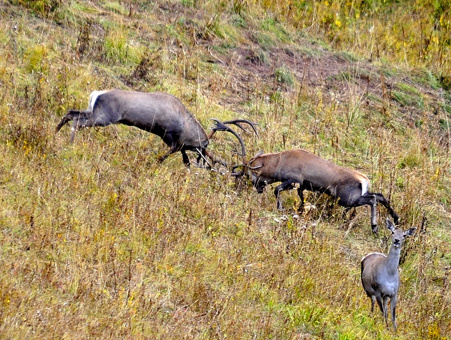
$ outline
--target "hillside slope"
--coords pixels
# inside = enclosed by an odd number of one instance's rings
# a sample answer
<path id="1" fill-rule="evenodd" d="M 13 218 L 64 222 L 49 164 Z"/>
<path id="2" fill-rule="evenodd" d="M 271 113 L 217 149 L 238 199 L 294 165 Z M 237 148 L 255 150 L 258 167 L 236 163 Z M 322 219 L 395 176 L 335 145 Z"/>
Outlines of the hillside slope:
<path id="1" fill-rule="evenodd" d="M 382 339 L 394 336 L 379 314 L 369 315 L 370 303 L 360 284 L 360 258 L 370 251 L 388 252 L 391 234 L 383 228 L 386 210 L 379 209 L 380 235 L 372 236 L 367 207 L 357 208 L 355 216 L 343 216 L 343 209 L 323 195 L 306 194 L 308 210 L 298 212 L 299 200 L 295 192 L 283 192 L 285 211 L 277 211 L 271 187 L 260 195 L 246 182 L 237 183 L 229 173 L 184 167 L 179 153 L 158 164 L 155 160 L 168 149 L 158 137 L 134 128 L 119 125 L 79 131 L 74 144 L 69 144 L 69 126 L 54 135 L 55 126 L 68 109 L 85 109 L 91 91 L 112 88 L 167 92 L 179 97 L 208 131 L 212 119 L 245 118 L 259 123 L 259 138 L 243 133 L 249 155 L 302 147 L 336 163 L 360 170 L 369 176 L 374 190 L 387 196 L 400 216 L 402 228 L 418 227 L 418 231 L 404 246 L 401 261 L 401 287 L 398 308 L 398 339 L 448 339 L 451 333 L 450 254 L 451 182 L 451 118 L 449 16 L 445 1 L 413 8 L 424 33 L 417 42 L 415 32 L 400 29 L 410 19 L 399 15 L 402 2 L 373 1 L 371 9 L 362 3 L 319 2 L 215 1 L 6 1 L 0 3 L 0 111 L 0 203 L 0 334 L 5 338 L 173 338 Z M 237 147 L 232 136 L 217 133 L 209 149 L 232 163 L 243 162 L 234 152 Z M 393 35 L 384 33 L 383 16 Z"/>

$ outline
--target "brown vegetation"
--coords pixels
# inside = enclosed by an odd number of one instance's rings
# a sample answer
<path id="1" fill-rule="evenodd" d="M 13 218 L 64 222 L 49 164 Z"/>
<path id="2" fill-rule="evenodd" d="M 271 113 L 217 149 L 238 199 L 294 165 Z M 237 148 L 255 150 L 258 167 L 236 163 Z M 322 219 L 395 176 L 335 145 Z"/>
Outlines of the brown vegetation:
<path id="1" fill-rule="evenodd" d="M 0 333 L 2 338 L 159 338 L 308 339 L 313 338 L 368 339 L 393 337 L 380 315 L 371 316 L 359 276 L 360 257 L 371 251 L 386 252 L 390 244 L 388 232 L 375 238 L 368 227 L 369 210 L 359 207 L 353 220 L 342 220 L 342 209 L 325 196 L 306 194 L 309 209 L 299 212 L 296 193 L 284 195 L 285 213 L 276 212 L 273 195 L 259 195 L 246 183 L 236 184 L 231 176 L 195 168 L 187 172 L 180 157 L 170 158 L 160 166 L 155 160 L 165 147 L 158 137 L 130 127 L 118 126 L 80 131 L 73 146 L 68 143 L 69 130 L 54 136 L 55 126 L 68 109 L 86 107 L 90 91 L 112 88 L 167 92 L 180 98 L 206 128 L 211 116 L 223 120 L 239 117 L 259 122 L 260 139 L 243 134 L 249 154 L 302 147 L 336 163 L 368 173 L 375 191 L 385 192 L 400 216 L 402 228 L 419 227 L 415 235 L 404 245 L 401 257 L 401 283 L 397 313 L 399 339 L 447 339 L 451 333 L 450 256 L 450 124 L 451 120 L 449 6 L 445 1 L 428 1 L 412 4 L 411 18 L 405 13 L 406 1 L 312 1 L 100 1 L 10 0 L 0 3 L 0 155 Z M 234 161 L 235 140 L 226 134 L 214 137 L 210 150 Z M 379 225 L 386 218 L 384 209 L 379 210 Z"/>

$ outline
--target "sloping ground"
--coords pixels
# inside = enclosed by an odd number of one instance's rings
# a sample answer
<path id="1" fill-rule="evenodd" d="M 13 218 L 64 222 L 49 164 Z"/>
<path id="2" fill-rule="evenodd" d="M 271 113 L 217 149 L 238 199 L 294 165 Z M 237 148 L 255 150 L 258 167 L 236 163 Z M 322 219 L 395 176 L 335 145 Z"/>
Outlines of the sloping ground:
<path id="1" fill-rule="evenodd" d="M 255 27 L 247 27 L 241 31 L 240 41 L 229 48 L 224 48 L 223 38 L 219 38 L 210 30 L 202 26 L 202 21 L 208 21 L 208 13 L 175 4 L 171 6 L 159 4 L 155 7 L 159 20 L 173 22 L 183 18 L 184 29 L 192 38 L 193 48 L 202 50 L 201 56 L 204 61 L 217 64 L 226 75 L 220 104 L 232 104 L 231 108 L 236 111 L 242 111 L 242 105 L 248 102 L 251 94 L 256 88 L 268 94 L 278 90 L 287 91 L 299 91 L 299 88 L 322 93 L 323 101 L 343 103 L 355 100 L 369 113 L 395 114 L 393 118 L 398 119 L 400 123 L 407 124 L 412 128 L 416 125 L 426 123 L 434 135 L 439 132 L 440 144 L 448 150 L 450 146 L 450 130 L 451 98 L 448 92 L 443 90 L 434 76 L 427 70 L 409 70 L 378 62 L 360 59 L 345 52 L 334 52 L 321 42 L 299 35 L 294 38 L 276 23 L 280 31 L 278 36 L 273 31 L 262 33 Z M 171 50 L 176 54 L 190 48 L 175 39 L 171 45 Z M 208 95 L 209 83 L 204 90 Z M 228 21 L 235 20 L 229 17 Z"/>
<path id="2" fill-rule="evenodd" d="M 268 17 L 239 15 L 215 6 L 220 2 L 162 1 L 155 2 L 71 1 L 54 10 L 36 11 L 35 2 L 1 2 L 0 59 L 1 104 L 0 131 L 2 162 L 0 169 L 0 334 L 7 338 L 228 338 L 294 339 L 327 338 L 371 339 L 392 337 L 379 315 L 368 314 L 370 304 L 359 283 L 359 259 L 369 251 L 387 252 L 391 238 L 384 229 L 377 238 L 370 234 L 368 210 L 360 207 L 352 220 L 342 219 L 343 211 L 326 197 L 307 195 L 309 211 L 295 211 L 299 203 L 295 193 L 283 193 L 285 212 L 277 212 L 271 189 L 260 196 L 245 183 L 238 187 L 232 178 L 199 169 L 185 170 L 178 154 L 159 165 L 155 155 L 167 149 L 158 138 L 132 128 L 118 126 L 79 132 L 75 145 L 68 144 L 68 128 L 54 136 L 54 127 L 67 109 L 85 107 L 91 90 L 116 87 L 150 91 L 166 91 L 178 96 L 207 128 L 209 118 L 245 117 L 259 122 L 260 139 L 245 136 L 249 153 L 303 147 L 339 163 L 358 168 L 371 176 L 373 187 L 388 196 L 401 217 L 402 227 L 418 226 L 419 231 L 403 248 L 398 322 L 400 339 L 426 338 L 441 339 L 449 337 L 451 309 L 449 288 L 450 252 L 450 116 L 451 96 L 428 70 L 413 70 L 332 50 L 326 43 Z M 228 152 L 226 136 L 217 136 L 211 146 L 215 152 Z M 383 225 L 386 212 L 381 208 L 379 223 Z"/>

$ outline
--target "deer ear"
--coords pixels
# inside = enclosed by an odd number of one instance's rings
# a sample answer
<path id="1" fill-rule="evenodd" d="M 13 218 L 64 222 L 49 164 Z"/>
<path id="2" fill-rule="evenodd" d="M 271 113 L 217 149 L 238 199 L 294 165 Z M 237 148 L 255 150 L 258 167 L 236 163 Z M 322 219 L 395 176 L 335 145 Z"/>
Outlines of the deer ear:
<path id="1" fill-rule="evenodd" d="M 394 233 L 396 228 L 395 227 L 392 222 L 391 222 L 389 218 L 387 218 L 386 221 L 386 225 L 387 229 L 388 229 L 393 233 Z"/>
<path id="2" fill-rule="evenodd" d="M 409 236 L 413 235 L 416 229 L 417 228 L 412 228 L 408 229 L 408 230 L 404 232 L 404 236 Z"/>

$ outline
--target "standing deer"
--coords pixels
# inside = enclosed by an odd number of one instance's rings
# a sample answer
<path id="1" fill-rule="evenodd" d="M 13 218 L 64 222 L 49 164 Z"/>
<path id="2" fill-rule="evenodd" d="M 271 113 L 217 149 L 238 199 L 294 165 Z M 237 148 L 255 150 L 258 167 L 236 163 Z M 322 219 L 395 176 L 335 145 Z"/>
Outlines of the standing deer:
<path id="1" fill-rule="evenodd" d="M 113 124 L 122 124 L 139 128 L 157 135 L 170 147 L 169 151 L 158 159 L 160 163 L 173 153 L 180 151 L 182 155 L 184 164 L 189 168 L 190 162 L 186 150 L 198 152 L 198 162 L 201 158 L 206 161 L 205 155 L 209 157 L 214 163 L 219 162 L 223 163 L 206 150 L 210 139 L 216 131 L 228 131 L 235 135 L 242 145 L 242 141 L 237 133 L 225 124 L 234 124 L 244 130 L 240 123 L 246 123 L 250 125 L 256 134 L 255 123 L 240 119 L 228 121 L 222 123 L 215 119 L 216 124 L 209 136 L 196 119 L 187 109 L 177 97 L 163 93 L 152 93 L 116 90 L 96 91 L 92 92 L 89 98 L 89 105 L 85 111 L 71 110 L 64 116 L 56 128 L 57 133 L 68 121 L 73 121 L 71 132 L 70 142 L 74 141 L 75 133 L 79 128 L 90 127 L 103 127 Z"/>
<path id="2" fill-rule="evenodd" d="M 376 301 L 384 317 L 388 329 L 388 301 L 390 298 L 390 306 L 392 323 L 395 331 L 397 331 L 396 316 L 395 312 L 400 281 L 398 269 L 401 248 L 406 236 L 410 236 L 415 232 L 416 228 L 411 228 L 404 232 L 400 229 L 396 229 L 388 218 L 386 224 L 387 228 L 392 232 L 392 244 L 387 256 L 381 253 L 371 253 L 362 258 L 361 265 L 361 279 L 363 287 L 368 297 L 371 298 L 371 312 L 373 313 L 375 301 Z"/>
<path id="3" fill-rule="evenodd" d="M 235 166 L 234 170 L 242 166 L 245 170 L 238 172 L 233 172 L 232 175 L 237 176 L 247 175 L 251 180 L 258 193 L 262 193 L 266 185 L 276 182 L 283 182 L 273 190 L 277 200 L 277 209 L 282 210 L 280 193 L 285 190 L 296 188 L 301 201 L 300 208 L 302 208 L 304 201 L 303 190 L 325 193 L 337 199 L 339 205 L 347 208 L 345 212 L 351 208 L 366 205 L 371 206 L 371 224 L 373 232 L 377 234 L 377 212 L 376 207 L 377 203 L 383 204 L 397 225 L 399 218 L 390 205 L 389 201 L 380 193 L 369 192 L 370 182 L 368 177 L 354 170 L 339 166 L 327 160 L 321 158 L 305 150 L 299 149 L 294 149 L 276 153 L 265 154 L 259 153 L 247 162 L 241 165 Z"/>

